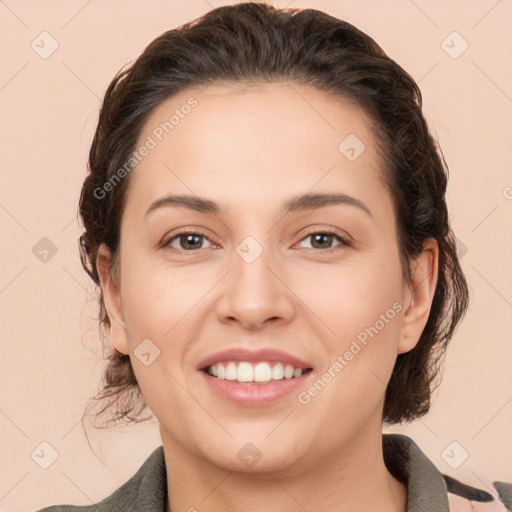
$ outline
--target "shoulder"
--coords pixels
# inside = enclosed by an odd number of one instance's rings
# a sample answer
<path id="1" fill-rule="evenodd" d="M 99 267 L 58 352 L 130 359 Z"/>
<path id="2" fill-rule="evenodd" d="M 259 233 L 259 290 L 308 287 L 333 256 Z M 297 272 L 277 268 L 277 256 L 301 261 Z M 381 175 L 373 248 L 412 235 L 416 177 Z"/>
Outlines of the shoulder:
<path id="1" fill-rule="evenodd" d="M 501 482 L 483 475 L 474 468 L 469 468 L 463 472 L 457 470 L 457 478 L 441 473 L 439 470 L 410 437 L 400 434 L 384 433 L 383 438 L 383 450 L 386 466 L 393 476 L 407 485 L 408 499 L 408 511 L 436 510 L 438 512 L 501 512 L 512 511 L 512 482 Z"/>
<path id="2" fill-rule="evenodd" d="M 446 474 L 442 474 L 446 484 L 450 509 L 450 512 L 499 512 L 512 511 L 512 483 L 498 481 L 494 481 L 477 470 L 470 469 L 457 478 Z"/>
<path id="3" fill-rule="evenodd" d="M 131 478 L 103 500 L 97 503 L 83 506 L 66 504 L 54 505 L 39 510 L 36 512 L 116 512 L 121 510 L 126 512 L 142 510 L 146 512 L 161 512 L 166 509 L 167 495 L 167 481 L 163 445 L 155 449 Z"/>

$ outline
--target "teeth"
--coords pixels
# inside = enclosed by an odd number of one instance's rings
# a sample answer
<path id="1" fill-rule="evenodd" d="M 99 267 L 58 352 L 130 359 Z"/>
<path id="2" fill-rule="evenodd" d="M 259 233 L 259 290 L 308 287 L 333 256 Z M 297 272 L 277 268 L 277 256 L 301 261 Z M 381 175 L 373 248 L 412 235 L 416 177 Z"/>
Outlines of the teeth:
<path id="1" fill-rule="evenodd" d="M 208 370 L 209 374 L 220 379 L 242 382 L 255 382 L 259 383 L 264 382 L 269 382 L 272 380 L 278 380 L 295 378 L 301 376 L 303 372 L 302 368 L 295 368 L 290 364 L 277 363 L 271 367 L 270 363 L 264 362 L 257 363 L 254 367 L 250 362 L 241 362 L 237 363 L 232 361 L 225 363 L 218 363 L 211 366 Z"/>
<path id="2" fill-rule="evenodd" d="M 226 367 L 225 372 L 225 376 L 226 380 L 237 380 L 237 367 L 234 362 L 230 362 Z"/>
<path id="3" fill-rule="evenodd" d="M 282 380 L 284 377 L 284 368 L 282 363 L 277 363 L 272 369 L 272 379 L 275 380 Z"/>
<path id="4" fill-rule="evenodd" d="M 267 382 L 272 380 L 272 371 L 270 365 L 267 363 L 261 362 L 263 363 L 258 363 L 255 367 L 253 372 L 250 372 L 251 376 L 251 381 L 252 379 L 253 376 L 255 382 Z M 252 365 L 249 365 L 251 371 L 252 369 Z M 239 367 L 239 372 L 241 367 L 243 363 Z"/>

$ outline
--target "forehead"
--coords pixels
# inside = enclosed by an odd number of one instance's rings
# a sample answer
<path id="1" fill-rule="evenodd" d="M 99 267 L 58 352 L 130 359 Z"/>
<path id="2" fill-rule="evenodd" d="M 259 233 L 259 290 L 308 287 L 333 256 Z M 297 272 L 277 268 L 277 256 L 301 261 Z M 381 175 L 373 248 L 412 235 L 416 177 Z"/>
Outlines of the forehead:
<path id="1" fill-rule="evenodd" d="M 304 153 L 309 147 L 314 151 L 321 142 L 337 154 L 340 139 L 351 133 L 356 135 L 370 147 L 373 143 L 371 129 L 372 122 L 362 109 L 345 98 L 324 93 L 311 86 L 301 86 L 290 83 L 273 83 L 248 85 L 233 83 L 214 83 L 203 89 L 193 88 L 185 90 L 166 100 L 156 107 L 144 125 L 140 140 L 151 134 L 178 153 L 182 140 L 195 140 L 196 149 L 215 150 L 215 143 L 223 144 L 236 137 L 238 143 L 249 142 L 246 146 L 232 145 L 231 151 L 236 153 L 238 147 L 246 153 L 251 147 L 250 141 L 254 141 L 254 153 L 257 154 L 256 140 L 270 149 L 291 142 L 309 141 L 307 146 L 298 146 L 292 155 Z M 202 141 L 210 143 L 201 148 Z"/>
<path id="2" fill-rule="evenodd" d="M 139 137 L 138 148 L 151 138 L 154 146 L 132 172 L 129 195 L 136 195 L 137 203 L 146 204 L 169 191 L 215 197 L 228 203 L 237 197 L 246 199 L 250 197 L 260 204 L 270 204 L 273 198 L 305 192 L 313 188 L 325 191 L 334 187 L 351 194 L 377 200 L 383 189 L 380 180 L 380 160 L 371 130 L 372 122 L 363 110 L 345 99 L 324 93 L 312 87 L 288 83 L 272 83 L 252 85 L 216 83 L 204 89 L 194 88 L 187 89 L 164 101 L 149 116 Z"/>

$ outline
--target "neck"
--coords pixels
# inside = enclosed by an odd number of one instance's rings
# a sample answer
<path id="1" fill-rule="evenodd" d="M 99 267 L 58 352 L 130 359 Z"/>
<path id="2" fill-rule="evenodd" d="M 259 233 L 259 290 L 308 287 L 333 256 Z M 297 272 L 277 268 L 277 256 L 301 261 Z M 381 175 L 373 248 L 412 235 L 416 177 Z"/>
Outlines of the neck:
<path id="1" fill-rule="evenodd" d="M 334 450 L 315 467 L 305 463 L 304 472 L 298 472 L 295 466 L 293 474 L 285 471 L 250 473 L 228 471 L 183 449 L 181 445 L 168 436 L 162 435 L 167 470 L 168 498 L 167 512 L 175 512 L 181 510 L 208 512 L 243 510 L 249 512 L 264 510 L 273 511 L 291 511 L 300 510 L 330 512 L 354 512 L 364 510 L 378 510 L 382 512 L 402 512 L 406 510 L 407 494 L 406 487 L 392 476 L 385 466 L 382 449 L 382 434 L 368 438 L 352 440 L 338 450 Z"/>

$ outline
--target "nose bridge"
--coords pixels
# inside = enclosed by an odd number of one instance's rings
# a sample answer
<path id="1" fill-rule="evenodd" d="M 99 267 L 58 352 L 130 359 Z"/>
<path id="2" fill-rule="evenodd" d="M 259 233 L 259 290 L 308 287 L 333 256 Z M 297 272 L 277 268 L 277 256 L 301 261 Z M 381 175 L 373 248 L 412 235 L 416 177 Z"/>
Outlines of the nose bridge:
<path id="1" fill-rule="evenodd" d="M 276 275 L 280 272 L 277 259 L 270 244 L 253 236 L 247 236 L 236 246 L 232 261 L 233 270 L 229 274 L 230 283 L 224 290 L 218 308 L 218 314 L 221 319 L 236 319 L 247 327 L 255 328 L 269 319 L 290 319 L 294 309 L 288 289 Z"/>
<path id="2" fill-rule="evenodd" d="M 236 253 L 233 257 L 235 276 L 238 284 L 235 288 L 245 293 L 249 292 L 249 296 L 252 292 L 258 294 L 264 293 L 269 295 L 276 284 L 272 282 L 275 278 L 270 269 L 275 261 L 275 257 L 268 243 L 259 243 L 254 236 L 247 236 L 236 248 Z"/>

